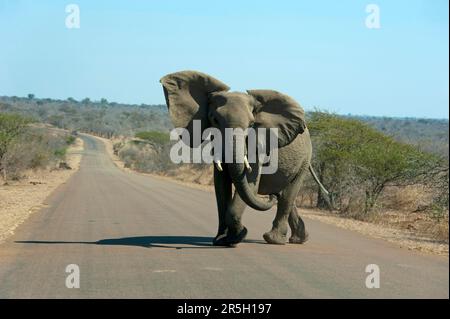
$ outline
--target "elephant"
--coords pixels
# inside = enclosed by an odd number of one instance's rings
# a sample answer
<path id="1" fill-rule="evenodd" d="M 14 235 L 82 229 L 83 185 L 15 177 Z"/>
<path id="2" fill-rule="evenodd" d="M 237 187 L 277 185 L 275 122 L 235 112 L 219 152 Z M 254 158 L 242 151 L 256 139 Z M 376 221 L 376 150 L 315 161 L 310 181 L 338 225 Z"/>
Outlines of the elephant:
<path id="1" fill-rule="evenodd" d="M 264 233 L 263 238 L 267 243 L 282 245 L 287 242 L 288 225 L 292 231 L 288 243 L 302 244 L 309 239 L 304 223 L 297 210 L 295 200 L 301 186 L 305 173 L 309 170 L 324 194 L 329 194 L 318 179 L 311 166 L 312 145 L 309 132 L 305 120 L 305 114 L 300 105 L 289 96 L 273 90 L 249 90 L 245 93 L 241 92 L 231 92 L 228 86 L 212 76 L 196 71 L 182 71 L 169 74 L 160 79 L 162 85 L 170 119 L 175 127 L 185 128 L 192 133 L 194 120 L 200 121 L 202 131 L 213 126 L 222 132 L 227 128 L 237 128 L 246 129 L 250 127 L 278 129 L 278 168 L 274 174 L 260 174 L 260 162 L 250 164 L 245 160 L 226 163 L 222 160 L 214 164 L 214 186 L 218 215 L 218 227 L 217 234 L 213 240 L 213 245 L 234 247 L 246 237 L 247 229 L 240 220 L 247 205 L 259 211 L 266 211 L 276 204 L 277 211 L 270 231 Z M 188 146 L 195 147 L 191 139 Z M 269 195 L 264 198 L 257 195 Z M 233 150 L 233 160 L 236 155 Z"/>

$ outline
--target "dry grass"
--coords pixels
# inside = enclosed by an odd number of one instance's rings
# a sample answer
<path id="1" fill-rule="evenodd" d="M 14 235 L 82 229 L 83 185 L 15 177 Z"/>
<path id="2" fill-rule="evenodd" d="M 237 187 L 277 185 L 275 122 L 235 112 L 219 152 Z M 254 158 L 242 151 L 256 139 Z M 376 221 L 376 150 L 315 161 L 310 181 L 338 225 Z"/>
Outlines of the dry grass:
<path id="1" fill-rule="evenodd" d="M 45 199 L 60 185 L 66 182 L 69 178 L 79 167 L 81 159 L 81 152 L 83 149 L 83 140 L 77 139 L 74 145 L 70 146 L 67 152 L 67 164 L 73 169 L 69 170 L 63 169 L 61 170 L 57 169 L 33 171 L 26 172 L 26 177 L 18 181 L 8 181 L 8 185 L 4 185 L 0 177 L 0 243 L 13 234 L 14 230 L 30 216 L 34 212 L 45 206 Z"/>
<path id="2" fill-rule="evenodd" d="M 388 187 L 383 193 L 379 201 L 383 203 L 383 209 L 395 210 L 408 211 L 414 211 L 420 209 L 430 203 L 432 199 L 432 193 L 428 187 L 421 185 L 412 185 L 414 186 L 396 187 Z"/>
<path id="3" fill-rule="evenodd" d="M 402 228 L 398 227 L 398 223 L 393 222 L 393 219 L 401 220 L 400 215 L 396 214 L 391 215 L 391 218 L 380 219 L 379 222 L 373 221 L 371 222 L 355 220 L 334 214 L 326 213 L 322 211 L 308 209 L 300 211 L 308 218 L 337 226 L 338 227 L 351 230 L 369 236 L 382 239 L 402 247 L 427 253 L 448 256 L 449 252 L 448 235 L 448 223 L 447 226 L 447 242 L 435 239 L 426 234 L 422 234 L 412 229 Z"/>
<path id="4" fill-rule="evenodd" d="M 373 214 L 367 221 L 383 226 L 390 227 L 402 230 L 405 230 L 417 236 L 441 243 L 449 243 L 449 224 L 448 215 L 444 218 L 440 220 L 434 218 L 428 213 L 422 212 L 393 211 L 389 210 L 377 214 Z"/>

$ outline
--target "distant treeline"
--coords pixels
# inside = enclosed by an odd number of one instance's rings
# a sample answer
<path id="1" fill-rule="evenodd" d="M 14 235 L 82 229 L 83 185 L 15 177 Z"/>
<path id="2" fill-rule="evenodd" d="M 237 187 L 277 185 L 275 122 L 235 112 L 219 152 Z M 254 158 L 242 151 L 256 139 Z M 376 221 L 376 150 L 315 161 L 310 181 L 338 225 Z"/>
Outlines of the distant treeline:
<path id="1" fill-rule="evenodd" d="M 435 119 L 413 118 L 398 118 L 382 117 L 360 116 L 349 116 L 351 117 L 366 122 L 383 133 L 393 137 L 398 140 L 405 143 L 418 145 L 421 149 L 448 157 L 449 147 L 449 119 Z"/>
<path id="2" fill-rule="evenodd" d="M 133 136 L 136 132 L 150 130 L 167 131 L 171 128 L 171 124 L 167 115 L 166 105 L 134 105 L 109 102 L 105 99 L 98 101 L 92 101 L 88 98 L 78 101 L 72 98 L 64 100 L 46 99 L 39 99 L 30 94 L 27 98 L 15 97 L 0 97 L 0 112 L 4 112 L 20 114 L 34 119 L 41 122 L 51 124 L 57 127 L 74 131 L 81 131 L 107 137 L 122 135 L 127 136 Z"/>

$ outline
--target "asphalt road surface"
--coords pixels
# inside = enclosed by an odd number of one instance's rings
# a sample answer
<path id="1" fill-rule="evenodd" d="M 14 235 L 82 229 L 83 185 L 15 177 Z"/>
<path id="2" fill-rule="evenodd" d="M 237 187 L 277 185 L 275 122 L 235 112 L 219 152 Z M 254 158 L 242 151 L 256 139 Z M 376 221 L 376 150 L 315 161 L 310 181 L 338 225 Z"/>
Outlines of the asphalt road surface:
<path id="1" fill-rule="evenodd" d="M 0 245 L 0 298 L 382 298 L 449 298 L 449 257 L 429 256 L 399 248 L 391 244 L 315 221 L 305 219 L 310 236 L 310 241 L 303 245 L 274 246 L 263 243 L 262 234 L 270 228 L 275 211 L 257 212 L 247 208 L 243 223 L 250 229 L 247 239 L 236 248 L 212 247 L 211 242 L 216 230 L 217 221 L 214 194 L 159 179 L 123 171 L 116 167 L 106 153 L 102 142 L 90 137 L 85 137 L 85 151 L 80 170 L 47 199 L 45 208 L 31 216 L 6 243 Z M 377 264 L 380 270 L 380 288 L 367 289 L 365 267 L 370 264 Z M 66 267 L 70 264 L 78 265 L 80 273 L 80 288 L 66 288 Z"/>

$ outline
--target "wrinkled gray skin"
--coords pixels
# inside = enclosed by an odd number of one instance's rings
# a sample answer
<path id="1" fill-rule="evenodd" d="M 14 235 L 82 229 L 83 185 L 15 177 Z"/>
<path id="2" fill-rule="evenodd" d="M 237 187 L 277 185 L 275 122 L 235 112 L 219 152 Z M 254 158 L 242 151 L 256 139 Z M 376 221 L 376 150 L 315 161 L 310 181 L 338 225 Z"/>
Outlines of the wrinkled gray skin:
<path id="1" fill-rule="evenodd" d="M 233 246 L 245 239 L 248 230 L 242 225 L 241 218 L 247 205 L 258 210 L 267 210 L 277 203 L 277 211 L 271 230 L 262 235 L 266 242 L 272 244 L 285 244 L 287 240 L 288 224 L 291 230 L 290 243 L 304 243 L 308 238 L 304 223 L 297 211 L 295 200 L 300 188 L 303 177 L 310 166 L 312 150 L 310 136 L 304 120 L 304 112 L 296 102 L 283 94 L 273 91 L 248 91 L 248 93 L 228 92 L 228 87 L 216 79 L 203 73 L 192 71 L 184 71 L 167 75 L 161 79 L 171 119 L 176 127 L 186 127 L 189 131 L 194 119 L 202 121 L 202 129 L 214 126 L 223 132 L 225 128 L 274 127 L 279 128 L 278 170 L 272 175 L 259 174 L 259 163 L 251 163 L 251 173 L 241 161 L 227 164 L 222 160 L 222 172 L 214 165 L 214 182 L 219 221 L 218 232 L 212 244 L 218 245 Z M 268 198 L 263 198 L 257 195 L 273 195 Z M 232 184 L 236 188 L 233 195 Z"/>

